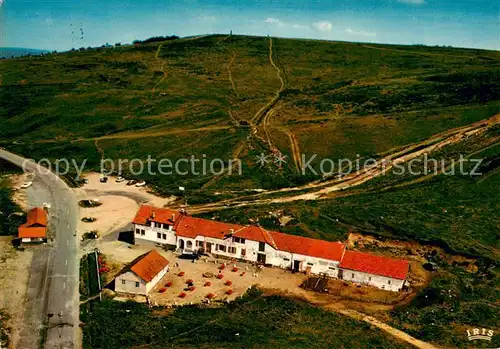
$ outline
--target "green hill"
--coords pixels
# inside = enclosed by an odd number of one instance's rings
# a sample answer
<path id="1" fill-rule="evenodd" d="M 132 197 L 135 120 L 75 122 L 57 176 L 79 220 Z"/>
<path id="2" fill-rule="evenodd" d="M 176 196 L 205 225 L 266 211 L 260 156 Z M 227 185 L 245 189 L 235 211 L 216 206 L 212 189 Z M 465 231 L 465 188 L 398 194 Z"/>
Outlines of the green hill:
<path id="1" fill-rule="evenodd" d="M 499 111 L 500 55 L 492 51 L 414 46 L 381 45 L 286 39 L 274 39 L 271 56 L 269 38 L 215 35 L 132 46 L 105 48 L 2 61 L 0 65 L 1 81 L 0 96 L 2 100 L 0 140 L 4 145 L 14 141 L 25 144 L 14 148 L 28 155 L 45 158 L 48 154 L 89 159 L 89 164 L 96 165 L 100 157 L 96 144 L 110 158 L 145 158 L 148 153 L 154 158 L 175 159 L 188 156 L 229 159 L 237 155 L 247 165 L 242 176 L 223 177 L 215 180 L 209 175 L 203 177 L 191 175 L 153 178 L 144 174 L 145 179 L 161 184 L 161 189 L 176 188 L 179 181 L 191 189 L 250 188 L 273 188 L 293 185 L 313 179 L 300 176 L 293 160 L 293 149 L 301 153 L 336 159 L 378 154 L 393 148 L 424 139 L 436 133 L 488 117 Z M 256 170 L 254 155 L 275 146 L 291 160 L 283 170 L 268 175 Z M 248 124 L 255 124 L 257 133 L 248 140 L 251 130 Z"/>

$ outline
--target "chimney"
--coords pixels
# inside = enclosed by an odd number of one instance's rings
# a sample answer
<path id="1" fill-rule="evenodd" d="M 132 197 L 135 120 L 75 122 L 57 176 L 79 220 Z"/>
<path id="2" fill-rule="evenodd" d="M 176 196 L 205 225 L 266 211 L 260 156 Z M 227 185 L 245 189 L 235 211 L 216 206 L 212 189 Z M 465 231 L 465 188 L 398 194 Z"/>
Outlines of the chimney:
<path id="1" fill-rule="evenodd" d="M 234 229 L 229 229 L 229 232 L 232 236 L 234 233 Z"/>
<path id="2" fill-rule="evenodd" d="M 172 219 L 171 219 L 174 223 L 175 221 L 175 214 L 172 214 Z"/>
<path id="3" fill-rule="evenodd" d="M 151 218 L 154 219 L 155 219 L 155 211 L 152 211 Z"/>

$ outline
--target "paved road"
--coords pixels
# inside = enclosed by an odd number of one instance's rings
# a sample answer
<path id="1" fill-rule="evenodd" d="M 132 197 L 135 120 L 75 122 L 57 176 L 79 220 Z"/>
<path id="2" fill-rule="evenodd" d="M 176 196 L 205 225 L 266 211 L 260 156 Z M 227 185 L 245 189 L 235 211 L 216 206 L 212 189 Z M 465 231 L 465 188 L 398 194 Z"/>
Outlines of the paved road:
<path id="1" fill-rule="evenodd" d="M 21 332 L 21 338 L 16 347 L 22 349 L 36 349 L 42 347 L 48 349 L 79 348 L 78 330 L 79 316 L 79 278 L 78 239 L 73 235 L 77 228 L 79 214 L 76 198 L 72 191 L 59 177 L 34 163 L 4 150 L 0 150 L 0 157 L 18 166 L 25 164 L 24 168 L 36 175 L 29 193 L 30 201 L 39 205 L 42 201 L 51 203 L 50 216 L 50 230 L 55 240 L 51 246 L 38 249 L 35 253 L 33 260 L 27 294 L 27 300 L 25 314 L 25 327 Z M 39 336 L 44 330 L 45 336 Z"/>

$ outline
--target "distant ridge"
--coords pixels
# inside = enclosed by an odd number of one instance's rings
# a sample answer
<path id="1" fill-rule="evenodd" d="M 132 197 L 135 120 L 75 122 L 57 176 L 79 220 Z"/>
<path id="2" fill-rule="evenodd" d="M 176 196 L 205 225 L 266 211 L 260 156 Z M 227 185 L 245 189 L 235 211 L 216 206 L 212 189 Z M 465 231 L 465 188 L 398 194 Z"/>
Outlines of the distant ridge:
<path id="1" fill-rule="evenodd" d="M 0 57 L 6 58 L 17 57 L 30 54 L 33 55 L 38 55 L 49 52 L 48 50 L 33 49 L 25 48 L 2 47 L 0 47 L 0 48 Z"/>

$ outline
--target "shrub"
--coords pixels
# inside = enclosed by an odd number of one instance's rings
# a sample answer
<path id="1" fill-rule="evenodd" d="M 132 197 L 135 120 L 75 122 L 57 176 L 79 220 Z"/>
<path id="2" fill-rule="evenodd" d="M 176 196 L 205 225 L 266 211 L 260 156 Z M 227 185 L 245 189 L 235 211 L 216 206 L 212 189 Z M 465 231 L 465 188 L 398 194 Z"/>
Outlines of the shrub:
<path id="1" fill-rule="evenodd" d="M 185 275 L 185 272 L 182 271 L 178 273 L 177 276 L 181 277 Z"/>
<path id="2" fill-rule="evenodd" d="M 159 289 L 159 293 L 163 293 L 167 290 L 165 289 L 167 288 L 163 287 Z"/>
<path id="3" fill-rule="evenodd" d="M 187 295 L 187 293 L 183 292 L 182 291 L 179 295 L 180 298 L 185 298 Z"/>
<path id="4" fill-rule="evenodd" d="M 224 270 L 225 269 L 225 265 L 223 263 L 221 266 L 220 264 L 219 270 Z"/>
<path id="5" fill-rule="evenodd" d="M 237 267 L 233 267 L 232 270 L 232 272 L 238 272 L 238 268 Z"/>
<path id="6" fill-rule="evenodd" d="M 189 279 L 185 282 L 188 284 L 192 284 L 194 281 L 191 279 Z"/>
<path id="7" fill-rule="evenodd" d="M 192 292 L 193 291 L 197 288 L 195 286 L 191 286 L 187 289 Z"/>
<path id="8" fill-rule="evenodd" d="M 217 296 L 213 293 L 210 293 L 205 296 L 207 299 L 212 299 L 216 297 Z"/>
<path id="9" fill-rule="evenodd" d="M 213 284 L 212 283 L 208 281 L 204 284 L 205 287 L 209 287 Z"/>
<path id="10" fill-rule="evenodd" d="M 227 286 L 231 286 L 232 284 L 233 283 L 229 280 L 227 280 L 224 284 Z"/>
<path id="11" fill-rule="evenodd" d="M 227 290 L 226 293 L 225 291 L 226 295 L 231 295 L 234 291 L 231 289 Z"/>
<path id="12" fill-rule="evenodd" d="M 222 279 L 223 278 L 223 274 L 218 274 L 217 277 L 217 279 Z"/>
<path id="13" fill-rule="evenodd" d="M 174 283 L 170 281 L 166 283 L 165 286 L 166 287 L 171 287 L 173 284 Z"/>

